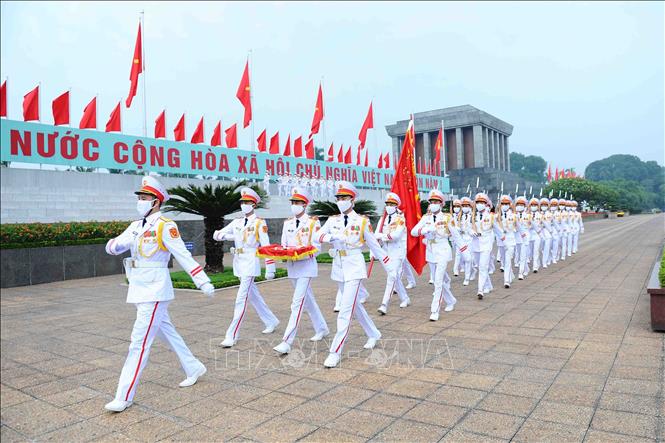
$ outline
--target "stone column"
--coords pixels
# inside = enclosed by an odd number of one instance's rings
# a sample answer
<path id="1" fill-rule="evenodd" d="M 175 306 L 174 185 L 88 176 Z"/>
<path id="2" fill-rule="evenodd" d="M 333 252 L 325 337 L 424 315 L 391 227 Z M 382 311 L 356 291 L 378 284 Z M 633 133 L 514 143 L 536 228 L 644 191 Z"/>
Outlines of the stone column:
<path id="1" fill-rule="evenodd" d="M 392 159 L 393 158 L 399 158 L 400 154 L 400 147 L 399 138 L 398 136 L 394 136 L 393 138 L 392 136 L 392 150 L 391 161 Z M 391 168 L 395 166 L 391 164 Z"/>
<path id="2" fill-rule="evenodd" d="M 423 138 L 423 145 L 424 159 L 425 165 L 426 167 L 431 164 L 432 159 L 433 161 L 432 152 L 431 141 L 429 132 L 425 132 L 422 134 Z"/>
<path id="3" fill-rule="evenodd" d="M 495 168 L 500 169 L 501 169 L 500 161 L 499 160 L 500 156 L 499 149 L 499 136 L 500 136 L 498 132 L 494 131 L 493 134 L 493 140 L 494 152 L 493 157 Z"/>
<path id="4" fill-rule="evenodd" d="M 495 132 L 491 129 L 487 129 L 488 141 L 488 166 L 491 168 L 496 168 L 495 157 L 494 159 L 495 149 L 494 136 Z"/>
<path id="5" fill-rule="evenodd" d="M 498 138 L 498 148 L 499 146 L 498 152 L 500 167 L 500 169 L 504 171 L 506 170 L 506 166 L 504 152 L 504 135 L 499 133 Z"/>
<path id="6" fill-rule="evenodd" d="M 504 154 L 506 162 L 506 169 L 507 171 L 511 171 L 510 165 L 509 152 L 509 146 L 508 137 L 504 135 Z"/>
<path id="7" fill-rule="evenodd" d="M 485 149 L 482 132 L 483 132 L 483 127 L 479 125 L 474 125 L 472 129 L 473 129 L 473 143 L 474 163 L 474 167 L 482 167 L 486 166 Z"/>
<path id="8" fill-rule="evenodd" d="M 465 166 L 464 159 L 464 149 L 462 137 L 462 131 L 461 126 L 455 129 L 456 152 L 457 156 L 457 168 L 462 170 Z"/>

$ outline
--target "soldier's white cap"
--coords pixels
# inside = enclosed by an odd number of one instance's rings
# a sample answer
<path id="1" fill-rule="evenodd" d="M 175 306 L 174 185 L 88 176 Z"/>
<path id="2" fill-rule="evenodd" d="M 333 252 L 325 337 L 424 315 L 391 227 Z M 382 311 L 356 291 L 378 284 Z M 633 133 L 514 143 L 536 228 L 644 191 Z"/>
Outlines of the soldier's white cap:
<path id="1" fill-rule="evenodd" d="M 135 192 L 135 194 L 146 194 L 151 195 L 155 197 L 163 203 L 167 201 L 170 197 L 165 188 L 157 179 L 152 176 L 146 176 L 142 178 L 140 190 Z"/>
<path id="2" fill-rule="evenodd" d="M 512 197 L 511 199 L 510 195 L 502 195 L 500 198 L 500 204 L 512 204 L 513 202 Z"/>
<path id="3" fill-rule="evenodd" d="M 461 205 L 467 205 L 472 206 L 473 204 L 473 202 L 469 197 L 465 196 L 461 198 Z"/>
<path id="4" fill-rule="evenodd" d="M 240 191 L 241 196 L 240 201 L 248 201 L 257 204 L 261 201 L 261 199 L 258 193 L 257 193 L 252 189 L 248 187 L 243 187 Z"/>
<path id="5" fill-rule="evenodd" d="M 444 194 L 440 191 L 436 189 L 433 189 L 429 192 L 428 196 L 428 200 L 438 200 L 442 202 L 443 203 L 445 202 L 445 198 Z"/>
<path id="6" fill-rule="evenodd" d="M 291 201 L 300 201 L 306 203 L 304 204 L 309 204 L 311 200 L 311 196 L 309 192 L 303 188 L 299 187 L 294 187 L 291 192 L 291 197 L 288 199 Z"/>
<path id="7" fill-rule="evenodd" d="M 385 203 L 393 203 L 400 207 L 401 204 L 401 200 L 398 194 L 392 192 L 388 192 L 386 196 Z"/>
<path id="8" fill-rule="evenodd" d="M 460 199 L 454 199 L 453 202 L 453 206 L 461 206 L 462 202 L 462 200 Z"/>
<path id="9" fill-rule="evenodd" d="M 488 198 L 487 194 L 480 192 L 475 195 L 474 200 L 476 202 L 482 202 L 489 205 L 490 204 L 491 204 L 489 197 Z"/>
<path id="10" fill-rule="evenodd" d="M 526 197 L 522 196 L 518 196 L 515 201 L 515 204 L 518 205 L 522 205 L 526 206 L 527 205 L 527 201 Z"/>
<path id="11" fill-rule="evenodd" d="M 550 201 L 550 206 L 554 205 L 558 206 L 559 204 L 559 200 L 556 198 L 552 198 Z"/>
<path id="12" fill-rule="evenodd" d="M 350 196 L 354 199 L 356 198 L 358 193 L 356 187 L 351 183 L 347 181 L 337 181 L 335 185 L 336 190 L 335 192 L 335 196 Z"/>
<path id="13" fill-rule="evenodd" d="M 542 197 L 539 202 L 541 206 L 542 205 L 548 205 L 548 207 L 550 203 L 548 198 L 544 197 Z"/>
<path id="14" fill-rule="evenodd" d="M 538 198 L 534 197 L 532 197 L 529 201 L 529 206 L 538 205 L 539 205 L 539 201 Z"/>

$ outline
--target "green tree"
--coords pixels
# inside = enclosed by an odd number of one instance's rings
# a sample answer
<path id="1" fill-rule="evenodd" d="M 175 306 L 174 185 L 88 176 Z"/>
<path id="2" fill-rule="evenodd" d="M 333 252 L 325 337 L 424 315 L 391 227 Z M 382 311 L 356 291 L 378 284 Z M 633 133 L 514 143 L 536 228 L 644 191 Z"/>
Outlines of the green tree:
<path id="1" fill-rule="evenodd" d="M 619 195 L 615 190 L 604 184 L 580 178 L 569 178 L 567 179 L 560 179 L 552 182 L 543 188 L 543 196 L 549 196 L 550 192 L 554 198 L 563 197 L 567 195 L 569 200 L 571 197 L 580 203 L 585 200 L 590 206 L 594 208 L 615 209 Z"/>
<path id="2" fill-rule="evenodd" d="M 201 187 L 191 184 L 185 187 L 180 186 L 168 189 L 171 198 L 164 207 L 165 212 L 173 211 L 203 216 L 205 241 L 204 239 L 206 262 L 205 271 L 215 273 L 224 271 L 223 258 L 223 242 L 213 241 L 213 233 L 223 227 L 225 216 L 240 210 L 240 188 L 247 186 L 247 181 L 240 181 L 236 183 L 225 185 L 218 185 L 206 184 Z M 264 207 L 268 199 L 264 191 L 256 186 L 249 186 L 261 196 L 261 201 L 257 207 Z"/>
<path id="3" fill-rule="evenodd" d="M 547 166 L 547 162 L 542 157 L 530 155 L 526 156 L 520 153 L 514 152 L 510 152 L 510 161 L 511 171 L 517 173 L 518 175 L 526 180 L 539 183 L 543 183 L 545 179 L 545 171 Z"/>
<path id="4" fill-rule="evenodd" d="M 322 148 L 316 147 L 315 150 L 315 160 L 319 160 L 321 161 L 325 159 L 324 154 L 324 149 Z"/>
<path id="5" fill-rule="evenodd" d="M 323 223 L 331 216 L 340 214 L 339 210 L 335 202 L 329 201 L 313 201 L 308 207 L 308 214 L 319 217 Z M 373 223 L 378 219 L 378 215 L 376 212 L 376 205 L 373 201 L 367 200 L 356 200 L 354 206 L 354 210 L 356 213 L 370 217 Z"/>

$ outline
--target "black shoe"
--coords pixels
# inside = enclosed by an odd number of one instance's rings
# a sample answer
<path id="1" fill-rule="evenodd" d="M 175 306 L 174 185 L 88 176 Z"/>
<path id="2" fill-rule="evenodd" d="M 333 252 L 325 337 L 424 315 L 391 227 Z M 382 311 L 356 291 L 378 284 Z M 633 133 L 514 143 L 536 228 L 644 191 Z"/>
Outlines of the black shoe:
<path id="1" fill-rule="evenodd" d="M 479 300 L 482 300 L 483 299 L 483 295 L 482 293 L 478 293 L 477 296 Z"/>
<path id="2" fill-rule="evenodd" d="M 508 289 L 509 287 L 510 289 L 510 285 L 508 284 L 504 284 L 504 288 Z"/>
<path id="3" fill-rule="evenodd" d="M 504 269 L 500 269 L 500 270 L 502 273 L 505 272 Z"/>
<path id="4" fill-rule="evenodd" d="M 536 273 L 538 273 L 538 270 L 533 270 L 534 275 Z"/>

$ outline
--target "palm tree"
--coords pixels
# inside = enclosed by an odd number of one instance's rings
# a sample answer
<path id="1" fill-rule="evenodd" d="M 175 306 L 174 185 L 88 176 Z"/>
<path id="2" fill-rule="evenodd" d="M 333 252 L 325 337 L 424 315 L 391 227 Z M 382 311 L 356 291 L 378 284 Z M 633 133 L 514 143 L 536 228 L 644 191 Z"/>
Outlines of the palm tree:
<path id="1" fill-rule="evenodd" d="M 214 241 L 213 236 L 214 231 L 221 229 L 224 225 L 224 216 L 240 210 L 240 188 L 247 186 L 247 182 L 243 180 L 232 184 L 220 185 L 206 184 L 201 187 L 191 184 L 185 187 L 179 186 L 167 190 L 171 197 L 164 207 L 164 211 L 174 211 L 202 216 L 204 224 L 204 244 L 206 260 L 205 271 L 214 273 L 223 271 L 223 243 Z M 264 207 L 267 200 L 266 192 L 256 186 L 249 186 L 260 195 L 261 201 L 256 207 Z"/>
<path id="2" fill-rule="evenodd" d="M 309 207 L 309 214 L 319 217 L 323 223 L 326 221 L 328 217 L 339 214 L 339 210 L 335 202 L 329 201 L 314 201 Z M 378 219 L 378 215 L 376 212 L 376 206 L 374 202 L 369 200 L 356 200 L 354 206 L 354 211 L 359 214 L 369 216 L 373 223 Z"/>

